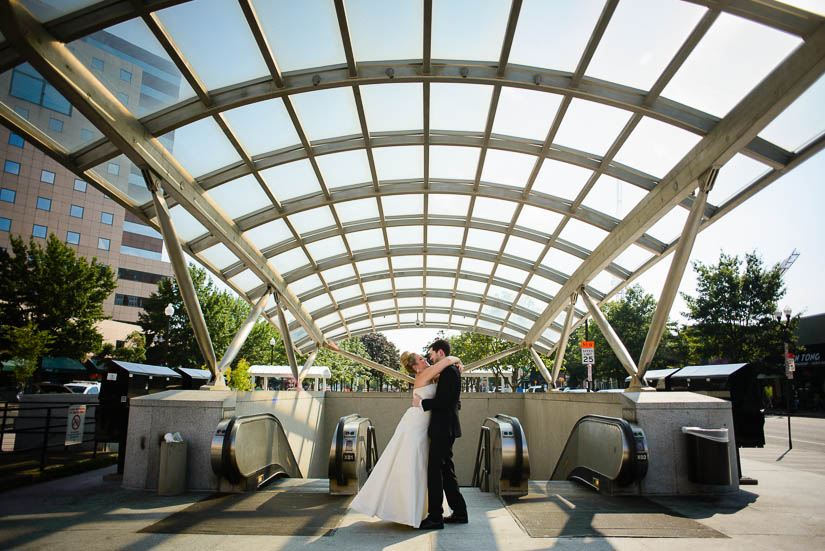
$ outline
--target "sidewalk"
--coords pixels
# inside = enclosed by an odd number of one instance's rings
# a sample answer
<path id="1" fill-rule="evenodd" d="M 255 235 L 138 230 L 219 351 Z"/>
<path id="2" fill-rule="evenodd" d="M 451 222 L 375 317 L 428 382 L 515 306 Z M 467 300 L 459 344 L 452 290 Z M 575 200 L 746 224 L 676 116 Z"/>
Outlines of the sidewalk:
<path id="1" fill-rule="evenodd" d="M 294 549 L 302 547 L 340 551 L 368 549 L 442 549 L 479 551 L 485 549 L 517 550 L 552 549 L 695 551 L 697 545 L 712 545 L 715 550 L 728 550 L 825 549 L 825 476 L 804 470 L 805 465 L 821 464 L 825 453 L 795 449 L 787 453 L 779 445 L 757 450 L 742 449 L 743 472 L 759 480 L 758 486 L 745 486 L 737 495 L 722 499 L 659 498 L 652 501 L 699 523 L 713 539 L 686 537 L 589 537 L 531 538 L 501 501 L 493 495 L 466 488 L 462 490 L 468 504 L 471 521 L 468 525 L 449 526 L 441 531 L 423 532 L 353 513 L 344 515 L 337 528 L 319 536 L 277 536 L 139 532 L 209 496 L 195 493 L 166 498 L 149 491 L 124 490 L 115 482 L 103 480 L 103 475 L 113 473 L 115 466 L 0 494 L 0 549 L 52 549 L 90 551 L 116 549 L 211 549 Z M 257 505 L 273 496 L 299 490 L 324 492 L 325 481 L 303 481 L 299 479 L 281 481 L 267 492 L 248 494 L 234 505 L 228 504 L 219 514 L 237 522 L 233 530 L 244 535 L 245 518 L 261 522 L 261 514 L 277 524 L 277 516 Z M 582 490 L 571 486 L 571 494 L 557 493 L 560 504 L 576 505 L 564 497 Z M 592 515 L 594 525 L 611 521 L 605 513 Z M 556 487 L 539 481 L 532 483 L 536 489 Z M 623 522 L 631 524 L 634 518 L 631 510 Z"/>

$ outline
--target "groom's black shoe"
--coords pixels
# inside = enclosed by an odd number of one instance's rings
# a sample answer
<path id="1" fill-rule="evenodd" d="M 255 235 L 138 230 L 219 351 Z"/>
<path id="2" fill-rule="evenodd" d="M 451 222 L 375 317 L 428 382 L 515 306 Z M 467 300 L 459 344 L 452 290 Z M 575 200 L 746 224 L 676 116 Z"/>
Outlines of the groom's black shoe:
<path id="1" fill-rule="evenodd" d="M 462 515 L 463 514 L 455 514 L 444 518 L 443 521 L 446 524 L 468 524 L 468 517 L 466 513 Z"/>
<path id="2" fill-rule="evenodd" d="M 419 529 L 425 530 L 432 529 L 444 529 L 444 519 L 434 519 L 427 517 L 420 523 Z"/>

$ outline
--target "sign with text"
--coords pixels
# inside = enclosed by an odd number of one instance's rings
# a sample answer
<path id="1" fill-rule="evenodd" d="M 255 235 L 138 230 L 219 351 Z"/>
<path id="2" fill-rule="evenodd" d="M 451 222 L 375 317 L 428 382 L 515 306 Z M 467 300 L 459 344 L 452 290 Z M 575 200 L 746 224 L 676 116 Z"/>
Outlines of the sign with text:
<path id="1" fill-rule="evenodd" d="M 581 349 L 581 353 L 582 363 L 586 365 L 593 365 L 595 362 L 594 341 L 580 341 Z"/>
<path id="2" fill-rule="evenodd" d="M 791 373 L 795 372 L 795 355 L 792 353 L 788 353 L 786 359 L 786 372 Z"/>
<path id="3" fill-rule="evenodd" d="M 85 423 L 86 405 L 72 405 L 68 407 L 66 431 L 65 445 L 81 444 L 83 441 L 84 427 Z"/>

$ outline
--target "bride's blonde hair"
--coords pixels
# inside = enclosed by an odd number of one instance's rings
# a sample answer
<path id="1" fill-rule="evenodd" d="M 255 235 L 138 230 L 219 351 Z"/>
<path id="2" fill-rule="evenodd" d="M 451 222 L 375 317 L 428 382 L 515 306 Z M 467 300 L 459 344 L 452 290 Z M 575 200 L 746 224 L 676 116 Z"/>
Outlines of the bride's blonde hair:
<path id="1" fill-rule="evenodd" d="M 417 361 L 414 353 L 408 351 L 404 351 L 401 355 L 400 360 L 401 366 L 410 374 L 414 376 L 416 373 L 414 367 Z"/>

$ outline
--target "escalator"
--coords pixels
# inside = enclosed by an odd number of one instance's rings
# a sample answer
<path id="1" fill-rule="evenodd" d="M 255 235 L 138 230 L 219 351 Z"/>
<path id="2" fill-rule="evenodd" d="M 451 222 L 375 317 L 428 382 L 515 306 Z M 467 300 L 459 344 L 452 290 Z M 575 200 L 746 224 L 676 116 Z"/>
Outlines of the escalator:
<path id="1" fill-rule="evenodd" d="M 329 491 L 331 495 L 356 495 L 366 481 L 378 459 L 377 445 L 374 426 L 369 418 L 362 417 L 356 414 L 350 414 L 339 419 L 334 432 L 330 448 L 328 475 L 329 479 Z"/>
<path id="2" fill-rule="evenodd" d="M 482 424 L 471 485 L 485 492 L 491 492 L 501 496 L 519 497 L 527 495 L 530 467 L 526 437 L 518 418 L 498 413 L 495 417 L 487 418 Z"/>

